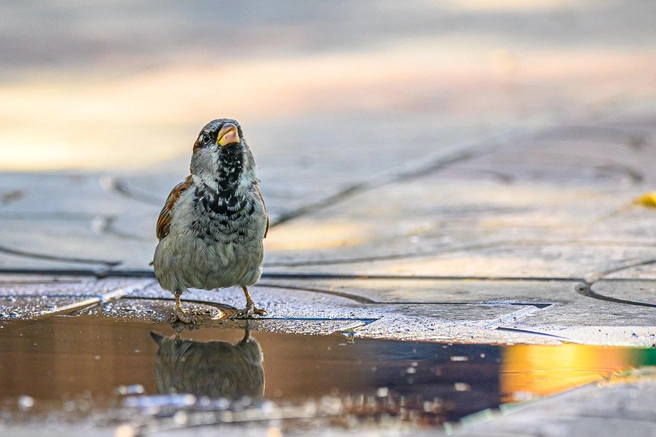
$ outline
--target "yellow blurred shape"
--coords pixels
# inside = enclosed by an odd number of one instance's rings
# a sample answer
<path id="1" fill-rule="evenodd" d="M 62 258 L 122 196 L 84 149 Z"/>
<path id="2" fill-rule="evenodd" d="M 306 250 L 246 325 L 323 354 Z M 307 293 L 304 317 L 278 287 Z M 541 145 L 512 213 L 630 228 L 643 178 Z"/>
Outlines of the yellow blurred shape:
<path id="1" fill-rule="evenodd" d="M 515 401 L 523 392 L 538 396 L 547 396 L 600 380 L 614 373 L 631 367 L 630 349 L 617 347 L 603 347 L 573 344 L 565 344 L 556 346 L 534 345 L 518 345 L 505 348 L 501 373 L 501 391 L 504 401 Z"/>
<path id="2" fill-rule="evenodd" d="M 266 250 L 294 250 L 327 248 L 354 245 L 367 241 L 369 239 L 366 235 L 366 227 L 362 224 L 340 221 L 339 222 L 317 223 L 296 223 L 292 226 L 278 226 L 270 230 L 269 234 L 264 241 Z"/>
<path id="3" fill-rule="evenodd" d="M 656 191 L 652 191 L 652 192 L 647 193 L 640 197 L 634 200 L 635 203 L 640 205 L 652 207 L 656 207 Z"/>

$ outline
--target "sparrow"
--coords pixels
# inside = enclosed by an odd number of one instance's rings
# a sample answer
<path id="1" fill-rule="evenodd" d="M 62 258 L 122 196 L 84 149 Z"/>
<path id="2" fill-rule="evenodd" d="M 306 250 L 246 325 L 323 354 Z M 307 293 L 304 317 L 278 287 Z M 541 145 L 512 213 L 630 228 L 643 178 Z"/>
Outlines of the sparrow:
<path id="1" fill-rule="evenodd" d="M 243 289 L 246 299 L 246 308 L 236 312 L 232 317 L 251 317 L 255 314 L 263 315 L 267 312 L 256 307 L 247 288 L 260 280 L 263 255 L 263 240 L 267 235 L 269 222 L 264 201 L 259 188 L 255 160 L 243 136 L 242 128 L 236 120 L 223 118 L 211 121 L 201 130 L 194 144 L 189 176 L 171 191 L 158 217 L 156 231 L 159 242 L 155 250 L 153 262 L 154 272 L 161 287 L 175 294 L 176 304 L 171 322 L 195 323 L 199 322 L 181 308 L 180 296 L 190 288 L 210 290 L 238 286 Z"/>
<path id="2" fill-rule="evenodd" d="M 262 350 L 255 338 L 249 336 L 249 330 L 246 329 L 243 339 L 234 345 L 223 341 L 202 342 L 182 339 L 177 335 L 166 337 L 151 331 L 151 336 L 159 346 L 155 362 L 155 378 L 160 394 L 189 393 L 199 397 L 206 396 L 212 398 L 226 398 L 232 400 L 238 400 L 246 396 L 255 400 L 263 400 L 265 383 Z"/>

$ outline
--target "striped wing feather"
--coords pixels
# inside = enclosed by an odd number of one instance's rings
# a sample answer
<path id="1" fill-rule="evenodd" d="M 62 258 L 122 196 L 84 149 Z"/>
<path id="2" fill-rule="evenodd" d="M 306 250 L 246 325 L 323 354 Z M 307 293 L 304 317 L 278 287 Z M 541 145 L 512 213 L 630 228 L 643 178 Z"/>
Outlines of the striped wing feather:
<path id="1" fill-rule="evenodd" d="M 169 234 L 170 230 L 172 215 L 172 208 L 182 193 L 188 189 L 192 184 L 192 179 L 190 174 L 185 180 L 185 181 L 175 186 L 167 198 L 165 204 L 160 213 L 157 222 L 156 230 L 157 238 L 160 240 Z"/>

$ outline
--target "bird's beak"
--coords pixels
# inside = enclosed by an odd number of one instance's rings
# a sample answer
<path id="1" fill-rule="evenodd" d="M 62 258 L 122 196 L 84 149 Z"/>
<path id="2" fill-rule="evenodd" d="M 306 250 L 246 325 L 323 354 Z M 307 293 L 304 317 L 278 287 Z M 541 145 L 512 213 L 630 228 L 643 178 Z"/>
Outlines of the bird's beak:
<path id="1" fill-rule="evenodd" d="M 237 127 L 231 123 L 225 123 L 222 127 L 217 136 L 217 143 L 223 147 L 229 144 L 234 143 L 239 143 L 240 141 Z"/>

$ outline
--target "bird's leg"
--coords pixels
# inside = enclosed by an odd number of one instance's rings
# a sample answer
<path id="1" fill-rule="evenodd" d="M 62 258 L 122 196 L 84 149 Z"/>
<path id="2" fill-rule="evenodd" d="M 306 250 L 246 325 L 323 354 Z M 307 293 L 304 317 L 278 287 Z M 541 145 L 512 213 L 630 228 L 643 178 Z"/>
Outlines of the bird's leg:
<path id="1" fill-rule="evenodd" d="M 254 314 L 261 315 L 265 315 L 268 313 L 263 309 L 256 308 L 254 303 L 246 286 L 241 286 L 245 294 L 246 300 L 246 308 L 238 311 L 231 316 L 231 318 L 251 318 Z"/>
<path id="2" fill-rule="evenodd" d="M 250 321 L 246 320 L 246 325 L 244 329 L 244 336 L 240 342 L 239 343 L 239 344 L 243 344 L 247 342 L 249 340 L 250 336 L 250 331 L 249 322 Z"/>
<path id="3" fill-rule="evenodd" d="M 247 302 L 246 305 L 246 309 L 250 314 L 265 315 L 267 314 L 266 310 L 257 308 L 254 303 L 246 286 L 242 286 L 242 288 L 245 294 Z"/>
<path id="4" fill-rule="evenodd" d="M 173 313 L 171 319 L 171 323 L 181 322 L 187 324 L 199 324 L 202 322 L 198 318 L 191 314 L 186 313 L 182 308 L 181 303 L 181 294 L 175 292 L 176 305 Z"/>

